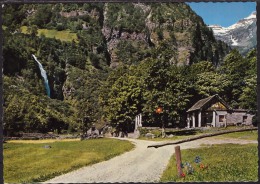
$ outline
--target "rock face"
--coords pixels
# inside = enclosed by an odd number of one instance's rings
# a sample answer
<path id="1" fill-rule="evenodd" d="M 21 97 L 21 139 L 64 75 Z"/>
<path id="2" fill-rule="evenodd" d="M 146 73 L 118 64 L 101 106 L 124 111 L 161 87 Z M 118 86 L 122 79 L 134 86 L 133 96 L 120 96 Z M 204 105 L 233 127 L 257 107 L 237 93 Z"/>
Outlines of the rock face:
<path id="1" fill-rule="evenodd" d="M 140 60 L 146 57 L 145 54 L 150 55 L 157 51 L 159 56 L 157 57 L 164 57 L 164 52 L 166 49 L 168 54 L 167 58 L 172 64 L 183 65 L 187 65 L 200 60 L 208 60 L 214 58 L 222 58 L 214 52 L 219 46 L 212 36 L 212 32 L 208 29 L 201 19 L 192 11 L 188 5 L 182 3 L 174 4 L 163 4 L 149 5 L 140 3 L 136 4 L 128 4 L 114 4 L 112 7 L 111 4 L 106 4 L 104 10 L 104 20 L 102 30 L 107 46 L 107 50 L 111 58 L 110 67 L 114 68 L 121 64 L 133 64 L 136 60 Z M 195 56 L 198 50 L 210 50 L 211 55 L 202 52 L 200 56 Z M 207 43 L 211 43 L 211 47 L 203 48 Z M 128 50 L 131 50 L 132 57 L 129 55 Z"/>
<path id="2" fill-rule="evenodd" d="M 256 12 L 253 12 L 252 14 L 247 17 L 228 27 L 222 27 L 218 25 L 213 25 L 209 26 L 213 31 L 216 38 L 217 39 L 223 41 L 232 47 L 232 48 L 236 48 L 243 54 L 247 53 L 251 49 L 256 47 L 256 42 L 257 44 L 256 37 L 256 28 L 257 30 L 256 21 Z"/>
<path id="3" fill-rule="evenodd" d="M 98 17 L 99 15 L 99 14 L 96 9 L 91 10 L 90 12 L 81 10 L 77 10 L 68 12 L 60 12 L 60 15 L 63 17 L 69 18 L 70 17 L 74 17 L 88 15 L 92 17 Z"/>

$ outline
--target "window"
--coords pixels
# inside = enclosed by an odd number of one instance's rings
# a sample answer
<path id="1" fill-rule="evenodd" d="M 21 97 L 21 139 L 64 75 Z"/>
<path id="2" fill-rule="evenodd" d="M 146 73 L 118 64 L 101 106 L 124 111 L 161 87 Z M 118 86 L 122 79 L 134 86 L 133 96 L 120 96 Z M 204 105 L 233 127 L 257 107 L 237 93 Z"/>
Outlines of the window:
<path id="1" fill-rule="evenodd" d="M 219 115 L 219 122 L 224 122 L 225 116 L 226 115 Z"/>

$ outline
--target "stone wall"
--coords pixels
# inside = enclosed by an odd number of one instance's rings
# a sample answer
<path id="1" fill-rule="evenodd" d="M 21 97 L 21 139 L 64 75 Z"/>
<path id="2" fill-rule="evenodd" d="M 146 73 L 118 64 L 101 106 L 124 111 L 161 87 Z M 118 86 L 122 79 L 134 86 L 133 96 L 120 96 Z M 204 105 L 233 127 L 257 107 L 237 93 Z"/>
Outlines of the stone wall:
<path id="1" fill-rule="evenodd" d="M 244 111 L 234 111 L 233 113 L 229 114 L 227 114 L 227 125 L 236 125 L 237 123 L 244 123 L 246 125 L 252 125 L 252 119 L 254 115 L 249 114 Z M 245 121 L 243 122 L 243 118 L 244 116 L 247 117 Z"/>
<path id="2" fill-rule="evenodd" d="M 226 111 L 217 111 L 216 118 L 216 127 L 220 127 L 225 126 L 226 122 L 227 122 L 227 119 L 226 119 L 228 115 L 228 112 Z M 220 118 L 219 117 L 220 115 L 224 115 L 225 117 L 223 121 L 224 122 L 220 122 Z"/>

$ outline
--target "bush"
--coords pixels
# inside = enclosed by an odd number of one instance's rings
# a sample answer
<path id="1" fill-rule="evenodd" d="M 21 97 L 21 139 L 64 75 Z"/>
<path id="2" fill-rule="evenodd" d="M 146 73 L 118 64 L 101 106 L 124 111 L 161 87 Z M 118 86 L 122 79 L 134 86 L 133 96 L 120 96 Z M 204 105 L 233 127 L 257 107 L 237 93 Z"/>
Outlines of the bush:
<path id="1" fill-rule="evenodd" d="M 139 128 L 140 134 L 141 137 L 145 137 L 146 134 L 150 132 L 149 131 L 147 128 Z"/>
<path id="2" fill-rule="evenodd" d="M 65 28 L 64 25 L 58 24 L 56 27 L 57 31 L 61 31 L 66 29 Z"/>
<path id="3" fill-rule="evenodd" d="M 161 137 L 162 133 L 162 131 L 157 129 L 158 130 L 153 130 L 150 132 L 156 136 L 154 137 Z"/>

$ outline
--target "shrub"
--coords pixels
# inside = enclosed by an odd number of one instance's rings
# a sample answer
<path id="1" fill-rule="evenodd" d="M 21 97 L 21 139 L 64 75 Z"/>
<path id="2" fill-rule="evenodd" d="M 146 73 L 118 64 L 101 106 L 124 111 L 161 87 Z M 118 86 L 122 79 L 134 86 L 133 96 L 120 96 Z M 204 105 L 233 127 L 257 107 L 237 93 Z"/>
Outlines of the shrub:
<path id="1" fill-rule="evenodd" d="M 57 30 L 60 31 L 64 30 L 65 29 L 64 25 L 58 24 L 56 27 Z"/>
<path id="2" fill-rule="evenodd" d="M 141 138 L 142 137 L 144 137 L 148 132 L 149 134 L 149 130 L 146 128 L 139 128 Z"/>
<path id="3" fill-rule="evenodd" d="M 153 130 L 150 132 L 156 136 L 154 137 L 161 137 L 162 133 L 162 131 L 158 129 L 157 130 Z"/>

